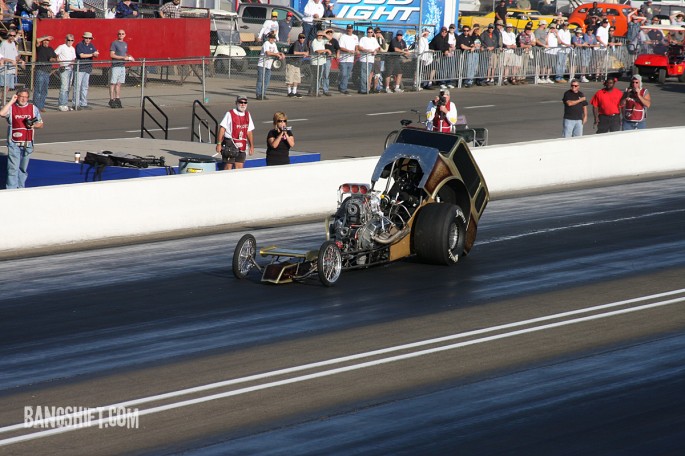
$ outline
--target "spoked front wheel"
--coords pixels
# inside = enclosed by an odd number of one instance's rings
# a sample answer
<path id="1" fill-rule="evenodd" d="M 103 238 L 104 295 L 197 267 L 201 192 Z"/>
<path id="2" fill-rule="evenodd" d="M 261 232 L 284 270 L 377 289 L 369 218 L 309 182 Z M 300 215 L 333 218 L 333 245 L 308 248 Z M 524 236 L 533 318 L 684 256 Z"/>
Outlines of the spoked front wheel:
<path id="1" fill-rule="evenodd" d="M 232 263 L 232 267 L 234 276 L 239 279 L 244 279 L 252 268 L 256 266 L 256 252 L 257 248 L 254 236 L 250 234 L 246 234 L 240 238 L 235 248 Z"/>
<path id="2" fill-rule="evenodd" d="M 385 150 L 386 149 L 392 144 L 394 143 L 397 138 L 399 131 L 397 130 L 393 130 L 395 131 L 390 132 L 386 138 L 384 146 Z"/>
<path id="3" fill-rule="evenodd" d="M 319 278 L 323 285 L 330 287 L 336 283 L 340 276 L 342 268 L 342 255 L 335 241 L 325 241 L 322 245 L 319 251 L 317 262 L 317 271 Z"/>

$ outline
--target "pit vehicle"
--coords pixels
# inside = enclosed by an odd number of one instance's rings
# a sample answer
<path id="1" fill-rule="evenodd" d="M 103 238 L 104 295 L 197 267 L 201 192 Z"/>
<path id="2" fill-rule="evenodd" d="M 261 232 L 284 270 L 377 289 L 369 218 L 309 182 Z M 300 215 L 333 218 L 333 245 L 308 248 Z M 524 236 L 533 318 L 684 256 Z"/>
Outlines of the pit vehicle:
<path id="1" fill-rule="evenodd" d="M 650 79 L 655 80 L 662 84 L 665 82 L 667 77 L 677 77 L 679 82 L 685 82 L 685 53 L 682 41 L 683 35 L 685 31 L 682 27 L 671 25 L 653 25 L 640 27 L 646 33 L 651 30 L 658 30 L 662 32 L 664 36 L 664 42 L 653 46 L 652 53 L 638 55 L 633 65 L 633 74 L 639 74 Z"/>
<path id="2" fill-rule="evenodd" d="M 332 286 L 344 271 L 388 263 L 414 255 L 422 262 L 435 264 L 452 265 L 469 253 L 475 242 L 478 224 L 490 197 L 484 178 L 463 138 L 458 135 L 405 128 L 400 130 L 396 140 L 381 155 L 371 178 L 371 184 L 359 183 L 346 183 L 339 186 L 337 210 L 325 219 L 326 239 L 318 250 L 301 250 L 271 246 L 259 249 L 253 235 L 247 234 L 240 239 L 235 248 L 232 265 L 235 277 L 242 280 L 255 268 L 262 273 L 262 282 L 281 284 L 316 277 L 326 286 Z M 257 260 L 257 254 L 270 260 L 268 264 L 260 265 Z"/>

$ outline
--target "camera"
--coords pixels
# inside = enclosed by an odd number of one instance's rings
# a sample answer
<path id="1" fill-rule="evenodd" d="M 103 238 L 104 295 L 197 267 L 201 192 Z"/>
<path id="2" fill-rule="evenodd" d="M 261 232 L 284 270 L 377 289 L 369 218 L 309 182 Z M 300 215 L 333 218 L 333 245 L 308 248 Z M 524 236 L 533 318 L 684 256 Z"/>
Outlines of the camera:
<path id="1" fill-rule="evenodd" d="M 443 95 L 442 94 L 439 98 L 437 106 L 439 107 L 447 105 L 446 104 L 446 97 Z"/>
<path id="2" fill-rule="evenodd" d="M 34 118 L 30 118 L 24 119 L 25 126 L 30 129 L 31 128 L 33 128 L 33 125 L 39 122 L 39 118 L 37 117 L 32 117 Z"/>

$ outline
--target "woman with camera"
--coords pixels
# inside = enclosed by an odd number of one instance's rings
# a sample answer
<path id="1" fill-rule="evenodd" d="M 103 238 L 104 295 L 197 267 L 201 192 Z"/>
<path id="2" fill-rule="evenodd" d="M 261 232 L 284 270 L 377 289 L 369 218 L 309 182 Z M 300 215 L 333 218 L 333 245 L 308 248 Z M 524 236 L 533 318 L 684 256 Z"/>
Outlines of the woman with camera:
<path id="1" fill-rule="evenodd" d="M 282 112 L 276 112 L 273 117 L 274 128 L 268 132 L 267 141 L 266 162 L 267 166 L 282 165 L 290 164 L 289 151 L 293 147 L 295 142 L 291 127 L 287 126 L 287 116 Z"/>

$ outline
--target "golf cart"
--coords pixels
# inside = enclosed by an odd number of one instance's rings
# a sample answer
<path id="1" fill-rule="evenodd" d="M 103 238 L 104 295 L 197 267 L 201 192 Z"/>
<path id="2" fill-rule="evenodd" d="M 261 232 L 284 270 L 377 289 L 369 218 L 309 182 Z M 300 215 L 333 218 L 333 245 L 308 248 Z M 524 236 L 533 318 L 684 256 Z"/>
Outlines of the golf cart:
<path id="1" fill-rule="evenodd" d="M 677 77 L 679 82 L 685 82 L 685 56 L 683 38 L 685 35 L 685 28 L 673 25 L 650 25 L 641 27 L 644 33 L 654 30 L 660 31 L 664 36 L 663 42 L 658 43 L 654 43 L 650 53 L 642 54 L 638 55 L 633 65 L 633 74 L 639 74 L 652 80 L 656 80 L 663 85 L 667 77 Z"/>

